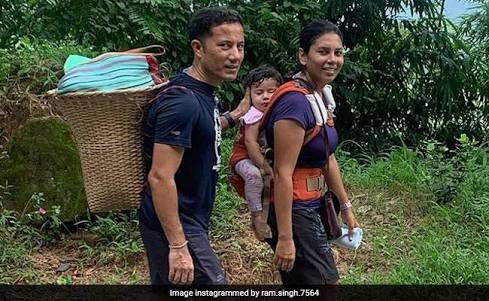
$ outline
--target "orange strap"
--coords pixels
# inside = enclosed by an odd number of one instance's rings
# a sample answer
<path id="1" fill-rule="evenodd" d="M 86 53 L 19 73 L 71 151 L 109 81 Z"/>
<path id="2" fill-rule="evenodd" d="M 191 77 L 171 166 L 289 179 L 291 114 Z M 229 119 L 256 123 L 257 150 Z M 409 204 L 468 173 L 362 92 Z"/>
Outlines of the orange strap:
<path id="1" fill-rule="evenodd" d="M 317 199 L 321 197 L 322 188 L 324 184 L 324 179 L 321 168 L 295 168 L 292 178 L 293 182 L 293 201 L 305 201 Z M 316 184 L 312 183 L 316 182 Z"/>
<path id="2" fill-rule="evenodd" d="M 311 93 L 297 81 L 290 81 L 280 86 L 275 92 L 274 92 L 261 120 L 259 130 L 261 132 L 264 130 L 267 123 L 274 108 L 277 104 L 284 94 L 291 92 L 297 92 L 301 93 L 305 95 Z M 310 142 L 313 138 L 317 136 L 320 132 L 321 126 L 317 125 L 305 133 L 303 145 L 305 145 Z"/>
<path id="3" fill-rule="evenodd" d="M 323 189 L 325 182 L 323 174 L 321 168 L 295 168 L 292 178 L 293 184 L 293 201 L 295 202 L 308 201 L 318 199 L 321 197 Z M 271 185 L 272 191 L 273 189 L 273 184 Z M 273 190 L 271 195 L 273 196 Z M 272 196 L 272 202 L 274 201 Z"/>
<path id="4" fill-rule="evenodd" d="M 304 87 L 300 86 L 300 84 L 294 81 L 290 81 L 280 86 L 273 94 L 268 104 L 264 113 L 259 127 L 259 132 L 263 131 L 270 117 L 271 113 L 278 102 L 284 94 L 291 92 L 297 92 L 305 94 L 305 95 L 309 93 Z"/>

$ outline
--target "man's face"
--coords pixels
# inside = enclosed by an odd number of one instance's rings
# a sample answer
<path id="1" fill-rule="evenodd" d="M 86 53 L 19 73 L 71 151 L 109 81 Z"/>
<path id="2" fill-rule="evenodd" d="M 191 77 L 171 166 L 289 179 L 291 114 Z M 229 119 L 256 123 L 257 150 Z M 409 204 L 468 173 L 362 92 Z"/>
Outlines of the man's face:
<path id="1" fill-rule="evenodd" d="M 220 25 L 216 26 L 211 29 L 211 35 L 203 39 L 202 44 L 202 48 L 199 53 L 200 57 L 200 64 L 208 82 L 214 85 L 218 85 L 223 81 L 230 81 L 235 80 L 244 57 L 244 32 L 241 23 L 225 23 Z"/>

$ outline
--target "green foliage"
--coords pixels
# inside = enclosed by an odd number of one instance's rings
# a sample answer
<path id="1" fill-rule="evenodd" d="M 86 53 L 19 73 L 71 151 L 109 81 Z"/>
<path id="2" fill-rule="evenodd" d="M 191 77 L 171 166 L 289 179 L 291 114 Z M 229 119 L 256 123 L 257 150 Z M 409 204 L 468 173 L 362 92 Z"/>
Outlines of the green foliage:
<path id="1" fill-rule="evenodd" d="M 13 227 L 6 227 L 2 224 L 0 224 L 0 284 L 12 284 L 22 272 L 24 270 L 31 267 L 33 264 L 26 260 L 27 256 L 32 252 L 32 246 L 30 242 L 18 237 L 16 231 L 12 231 Z M 2 210 L 0 210 L 0 219 L 5 221 L 5 217 L 9 213 Z"/>
<path id="2" fill-rule="evenodd" d="M 227 177 L 230 173 L 229 164 L 228 166 L 229 158 L 234 143 L 233 134 L 227 133 L 221 144 L 221 169 L 219 175 L 215 205 L 211 218 L 211 229 L 215 232 L 217 236 L 224 237 L 228 237 L 232 232 L 234 223 L 233 220 L 239 218 L 237 209 L 239 208 L 242 203 L 241 199 L 236 193 L 227 180 Z"/>
<path id="3" fill-rule="evenodd" d="M 399 137 L 409 145 L 414 145 L 425 139 L 434 138 L 452 144 L 455 137 L 460 135 L 462 131 L 468 131 L 479 136 L 483 136 L 486 119 L 480 112 L 476 77 L 473 73 L 475 62 L 465 44 L 453 33 L 445 28 L 449 24 L 438 19 L 419 19 L 411 22 L 393 23 L 347 54 L 351 63 L 346 65 L 339 80 L 340 124 L 353 124 L 352 128 L 359 130 L 347 133 L 347 137 L 380 150 L 387 144 L 396 144 Z"/>
<path id="4" fill-rule="evenodd" d="M 465 43 L 470 49 L 471 57 L 474 63 L 474 66 L 472 71 L 473 75 L 477 80 L 477 94 L 473 97 L 477 99 L 477 107 L 484 122 L 486 131 L 485 140 L 488 138 L 487 130 L 489 123 L 486 116 L 489 116 L 489 107 L 488 103 L 489 95 L 489 14 L 489 2 L 482 0 L 473 1 L 478 4 L 471 13 L 465 17 L 461 27 L 460 35 L 461 35 Z"/>
<path id="5" fill-rule="evenodd" d="M 425 142 L 416 150 L 410 150 L 405 147 L 399 148 L 377 157 L 365 155 L 354 158 L 340 150 L 338 156 L 346 182 L 356 190 L 367 191 L 357 198 L 367 197 L 367 202 L 355 203 L 357 216 L 363 216 L 360 222 L 366 231 L 366 248 L 373 251 L 366 261 L 353 269 L 347 279 L 347 283 L 405 284 L 480 284 L 489 282 L 487 266 L 480 264 L 487 261 L 489 206 L 489 170 L 487 166 L 489 148 L 462 134 L 454 150 L 450 151 L 445 145 L 435 141 Z M 359 254 L 368 250 L 363 249 Z"/>
<path id="6" fill-rule="evenodd" d="M 376 156 L 363 153 L 359 154 L 354 159 L 349 153 L 340 149 L 337 155 L 339 158 L 341 168 L 344 172 L 343 176 L 346 182 L 353 186 L 372 187 L 384 187 L 388 188 L 401 187 L 407 190 L 416 189 L 423 193 L 428 191 L 428 187 L 425 183 L 426 172 L 424 168 L 425 163 L 417 152 L 416 152 L 404 146 L 402 147 L 396 147 L 386 153 Z"/>
<path id="7" fill-rule="evenodd" d="M 270 63 L 287 75 L 294 71 L 298 46 L 297 36 L 302 26 L 311 19 L 325 18 L 337 23 L 344 34 L 344 42 L 347 49 L 347 62 L 341 75 L 334 84 L 338 108 L 338 126 L 344 139 L 352 139 L 371 149 L 382 149 L 389 145 L 397 145 L 399 136 L 408 145 L 415 145 L 423 140 L 433 139 L 453 145 L 463 131 L 482 140 L 489 125 L 487 106 L 489 76 L 486 59 L 479 53 L 487 53 L 486 22 L 488 5 L 481 2 L 482 10 L 473 14 L 461 28 L 455 27 L 442 14 L 441 2 L 424 0 L 418 1 L 349 0 L 345 1 L 301 1 L 297 0 L 277 1 L 261 0 L 246 2 L 232 0 L 222 1 L 198 1 L 144 0 L 118 1 L 112 0 L 94 1 L 24 0 L 2 5 L 2 14 L 8 15 L 0 23 L 6 34 L 0 35 L 0 47 L 7 48 L 6 55 L 14 46 L 21 47 L 32 40 L 72 41 L 78 45 L 92 45 L 97 49 L 122 50 L 156 43 L 163 44 L 167 50 L 163 60 L 171 74 L 191 63 L 192 57 L 186 34 L 186 26 L 191 13 L 201 7 L 224 5 L 237 9 L 244 18 L 247 45 L 245 61 L 240 76 L 261 63 Z M 34 85 L 38 91 L 51 86 L 60 73 L 53 77 L 52 70 L 61 71 L 61 67 L 53 68 L 41 59 L 39 64 L 25 69 L 31 77 L 41 82 Z M 239 83 L 227 83 L 220 93 L 227 107 L 241 99 L 242 93 Z M 404 11 L 417 15 L 417 19 L 403 19 L 397 16 Z M 5 67 L 20 60 L 6 58 L 4 67 L 0 67 L 0 74 L 6 74 Z M 52 52 L 52 59 L 63 61 L 66 56 Z M 21 102 L 28 103 L 21 97 L 9 97 Z M 33 60 L 21 60 L 29 63 Z"/>
<path id="8" fill-rule="evenodd" d="M 475 229 L 465 220 L 459 205 L 449 209 L 442 207 L 435 207 L 433 215 L 425 224 L 421 225 L 417 236 L 418 244 L 410 250 L 409 254 L 399 262 L 399 266 L 394 269 L 389 276 L 389 282 L 400 284 L 404 283 L 419 284 L 436 283 L 453 284 L 483 284 L 489 281 L 489 270 L 487 265 L 481 264 L 489 259 L 487 251 L 489 244 L 486 232 Z M 486 217 L 489 212 L 486 207 Z"/>
<path id="9" fill-rule="evenodd" d="M 55 283 L 55 284 L 60 285 L 73 285 L 73 280 L 71 276 L 64 275 L 60 275 L 62 276 L 57 277 Z"/>
<path id="10" fill-rule="evenodd" d="M 11 33 L 0 37 L 0 48 L 12 46 L 20 39 L 26 36 L 33 36 L 37 38 L 56 41 L 65 40 L 72 40 L 81 45 L 94 45 L 99 49 L 105 47 L 114 50 L 122 50 L 147 44 L 161 43 L 166 46 L 168 59 L 174 69 L 182 67 L 173 63 L 191 62 L 190 52 L 186 37 L 186 25 L 191 12 L 191 1 L 149 0 L 134 0 L 128 1 L 106 0 L 101 1 L 95 0 L 80 1 L 72 0 L 65 1 L 51 0 L 25 0 L 16 5 L 10 5 L 5 8 L 7 13 L 18 11 L 20 6 L 23 7 L 21 16 L 6 19 L 0 22 Z"/>
<path id="11" fill-rule="evenodd" d="M 6 49 L 0 49 L 0 140 L 0 145 L 4 143 L 4 139 L 8 140 L 16 129 L 31 117 L 47 116 L 50 112 L 50 106 L 42 98 L 42 94 L 51 89 L 55 88 L 58 80 L 62 75 L 64 62 L 69 54 L 76 54 L 94 56 L 94 52 L 87 47 L 77 46 L 72 42 L 57 42 L 40 40 L 23 37 L 14 48 Z"/>
<path id="12" fill-rule="evenodd" d="M 39 232 L 43 232 L 43 235 L 37 236 L 42 240 L 37 244 L 41 245 L 45 245 L 56 242 L 60 239 L 63 228 L 68 230 L 62 221 L 61 212 L 61 205 L 53 205 L 49 208 L 44 208 L 45 199 L 43 193 L 34 193 L 25 207 L 21 215 L 22 218 L 27 219 L 26 223 L 30 223 L 39 226 Z M 26 211 L 30 208 L 32 208 L 30 212 Z"/>
<path id="13" fill-rule="evenodd" d="M 446 146 L 434 141 L 424 143 L 417 151 L 402 146 L 377 155 L 359 155 L 355 157 L 340 148 L 337 153 L 346 183 L 356 192 L 353 199 L 356 214 L 365 231 L 365 242 L 356 254 L 344 253 L 344 256 L 354 256 L 354 266 L 349 266 L 343 283 L 392 284 L 483 284 L 489 282 L 487 266 L 480 264 L 487 261 L 489 210 L 489 171 L 487 164 L 489 149 L 466 136 L 461 136 L 455 151 L 448 151 Z M 26 211 L 22 218 L 20 213 L 6 210 L 0 205 L 0 283 L 13 283 L 19 276 L 35 283 L 38 276 L 33 270 L 33 262 L 24 259 L 48 242 L 44 239 L 62 228 L 55 229 L 32 222 L 47 215 L 40 215 L 44 195 L 38 193 L 33 195 L 31 202 L 40 205 Z M 81 250 L 80 263 L 84 265 L 105 265 L 128 260 L 143 253 L 143 246 L 139 235 L 136 211 L 125 213 L 114 212 L 104 216 L 89 216 L 89 220 L 78 222 L 78 233 L 87 234 L 85 239 L 74 245 Z M 211 230 L 217 239 L 232 239 L 237 226 L 242 225 L 237 209 L 243 205 L 235 193 L 230 191 L 225 176 L 227 167 L 223 165 L 216 204 L 213 213 Z M 446 203 L 437 202 L 439 196 L 432 186 L 439 181 L 448 181 L 442 177 L 450 177 L 451 173 L 445 174 L 441 172 L 446 164 L 453 166 L 457 180 L 452 182 L 456 189 L 454 197 Z M 227 161 L 233 140 L 226 137 L 223 142 L 223 159 Z M 106 283 L 120 283 L 122 271 L 115 269 L 113 278 L 106 279 Z M 67 275 L 52 281 L 62 284 L 69 280 Z M 232 248 L 241 248 L 240 241 L 233 240 Z M 62 233 L 59 243 L 70 238 Z M 458 177 L 458 168 L 463 172 L 463 177 Z M 138 284 L 142 279 L 134 279 Z"/>
<path id="14" fill-rule="evenodd" d="M 453 200 L 457 195 L 460 185 L 468 175 L 475 173 L 477 174 L 482 171 L 479 166 L 474 167 L 474 161 L 478 161 L 477 157 L 482 154 L 487 155 L 484 149 L 478 149 L 476 140 L 471 141 L 464 133 L 458 140 L 459 143 L 454 150 L 450 150 L 439 142 L 433 141 L 427 143 L 419 150 L 424 153 L 428 160 L 428 167 L 431 172 L 430 176 L 426 177 L 433 192 L 436 197 L 436 202 L 444 204 Z"/>
<path id="15" fill-rule="evenodd" d="M 116 258 L 122 258 L 126 256 L 136 255 L 143 251 L 143 247 L 139 232 L 139 225 L 137 217 L 137 212 L 134 210 L 127 214 L 112 212 L 104 217 L 96 216 L 96 221 L 90 225 L 90 231 L 98 236 L 98 237 L 95 247 L 97 249 L 105 250 L 104 253 L 107 254 L 111 253 Z M 82 247 L 85 251 L 85 253 L 90 253 L 96 250 L 85 243 Z"/>
<path id="16" fill-rule="evenodd" d="M 94 56 L 95 52 L 87 47 L 82 46 L 78 46 L 73 42 L 67 42 L 47 40 L 36 38 L 23 37 L 13 48 L 0 49 L 0 82 L 5 82 L 9 85 L 13 81 L 17 84 L 21 84 L 24 89 L 37 94 L 44 93 L 48 89 L 54 88 L 58 80 L 63 75 L 63 65 L 69 54 L 77 54 L 89 56 Z"/>

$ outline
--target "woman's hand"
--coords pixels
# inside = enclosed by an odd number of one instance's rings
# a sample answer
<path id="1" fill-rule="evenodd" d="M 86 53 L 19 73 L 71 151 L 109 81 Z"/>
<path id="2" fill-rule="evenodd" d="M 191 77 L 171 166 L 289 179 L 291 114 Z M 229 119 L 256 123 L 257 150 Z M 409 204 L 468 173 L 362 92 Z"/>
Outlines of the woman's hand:
<path id="1" fill-rule="evenodd" d="M 360 225 L 356 219 L 351 208 L 347 208 L 349 209 L 343 210 L 341 212 L 342 221 L 347 224 L 349 229 L 348 236 L 350 241 L 352 240 L 353 236 L 353 232 L 354 228 L 358 228 L 361 226 Z"/>
<path id="2" fill-rule="evenodd" d="M 293 239 L 280 239 L 279 237 L 277 244 L 275 252 L 274 261 L 275 264 L 278 269 L 286 272 L 290 272 L 294 265 L 296 255 L 296 251 L 295 246 Z"/>

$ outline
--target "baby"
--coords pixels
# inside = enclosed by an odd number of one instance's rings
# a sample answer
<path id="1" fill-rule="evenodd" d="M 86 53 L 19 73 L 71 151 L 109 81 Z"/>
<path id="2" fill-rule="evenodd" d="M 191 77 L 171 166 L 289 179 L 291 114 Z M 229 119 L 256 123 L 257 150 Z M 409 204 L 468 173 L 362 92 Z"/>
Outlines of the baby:
<path id="1" fill-rule="evenodd" d="M 263 182 L 262 173 L 272 175 L 273 172 L 270 166 L 266 161 L 262 152 L 264 137 L 260 137 L 259 132 L 260 121 L 273 93 L 282 84 L 283 79 L 280 73 L 273 67 L 267 65 L 263 65 L 250 71 L 242 82 L 245 89 L 249 89 L 251 100 L 251 106 L 249 110 L 240 120 L 241 122 L 240 135 L 231 155 L 231 167 L 244 181 L 244 195 L 251 213 L 251 225 L 256 237 L 261 241 L 270 236 L 270 230 L 262 213 L 262 202 Z"/>

